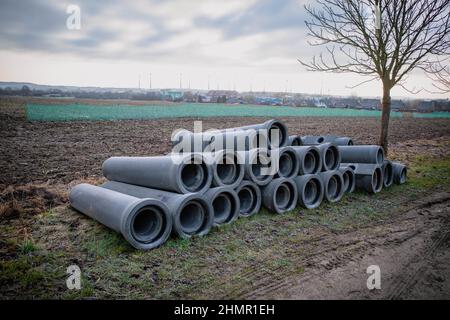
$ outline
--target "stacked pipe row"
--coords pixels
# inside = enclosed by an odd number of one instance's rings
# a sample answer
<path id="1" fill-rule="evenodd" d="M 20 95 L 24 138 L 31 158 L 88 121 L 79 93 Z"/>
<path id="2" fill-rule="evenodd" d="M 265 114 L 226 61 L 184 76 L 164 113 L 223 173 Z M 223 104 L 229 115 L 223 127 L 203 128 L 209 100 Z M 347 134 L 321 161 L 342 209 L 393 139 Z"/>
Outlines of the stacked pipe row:
<path id="1" fill-rule="evenodd" d="M 394 183 L 401 184 L 406 181 L 406 167 L 402 164 L 385 160 L 382 148 L 372 145 L 354 145 L 351 138 L 334 136 L 289 136 L 287 127 L 279 120 L 271 120 L 264 123 L 250 126 L 196 133 L 181 129 L 172 137 L 173 149 L 169 155 L 152 157 L 112 157 L 103 162 L 103 174 L 109 180 L 100 187 L 81 183 L 70 191 L 70 204 L 77 210 L 122 234 L 130 244 L 139 249 L 151 249 L 161 245 L 173 234 L 184 239 L 208 234 L 211 228 L 231 223 L 239 217 L 247 217 L 258 213 L 262 206 L 275 213 L 283 213 L 294 209 L 298 204 L 308 209 L 317 208 L 323 201 L 334 202 L 340 201 L 344 194 L 358 189 L 373 193 L 380 192 L 383 187 L 388 187 Z"/>

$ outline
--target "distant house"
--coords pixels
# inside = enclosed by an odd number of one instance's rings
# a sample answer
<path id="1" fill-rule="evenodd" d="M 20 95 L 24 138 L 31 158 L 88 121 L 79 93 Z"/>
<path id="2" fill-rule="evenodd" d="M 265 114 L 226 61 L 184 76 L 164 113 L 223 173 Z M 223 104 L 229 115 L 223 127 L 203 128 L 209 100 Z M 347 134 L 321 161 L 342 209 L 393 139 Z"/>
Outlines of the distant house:
<path id="1" fill-rule="evenodd" d="M 162 95 L 165 100 L 177 101 L 181 101 L 183 97 L 184 93 L 182 91 L 170 89 L 165 89 L 161 90 Z"/>

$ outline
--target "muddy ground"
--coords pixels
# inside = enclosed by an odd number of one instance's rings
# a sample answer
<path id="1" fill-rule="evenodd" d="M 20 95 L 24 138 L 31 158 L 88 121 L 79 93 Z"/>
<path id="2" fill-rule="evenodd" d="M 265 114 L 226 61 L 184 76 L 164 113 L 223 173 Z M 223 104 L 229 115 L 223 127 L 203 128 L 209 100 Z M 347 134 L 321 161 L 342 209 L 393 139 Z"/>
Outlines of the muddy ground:
<path id="1" fill-rule="evenodd" d="M 376 196 L 361 194 L 349 195 L 339 205 L 325 205 L 319 211 L 305 212 L 301 209 L 280 218 L 264 212 L 260 216 L 214 232 L 207 237 L 186 242 L 173 239 L 165 247 L 145 253 L 133 251 L 120 237 L 70 209 L 67 204 L 67 193 L 71 186 L 83 181 L 98 183 L 102 181 L 101 164 L 106 158 L 116 155 L 160 155 L 170 151 L 170 134 L 177 128 L 192 129 L 194 119 L 82 122 L 26 122 L 23 99 L 17 100 L 0 100 L 0 257 L 1 263 L 0 298 L 40 298 L 44 297 L 81 298 L 283 298 L 291 299 L 318 298 L 352 299 L 357 298 L 429 298 L 450 298 L 450 257 L 449 253 L 450 175 L 450 121 L 442 119 L 414 119 L 408 116 L 390 121 L 391 158 L 410 164 L 411 183 Z M 358 143 L 376 143 L 380 120 L 372 118 L 284 118 L 292 134 L 333 134 L 351 136 Z M 74 295 L 65 288 L 65 266 L 71 262 L 81 265 L 86 274 L 86 291 Z M 233 127 L 267 120 L 262 118 L 202 119 L 204 129 Z M 366 286 L 366 267 L 372 264 L 380 265 L 382 276 L 382 290 L 369 291 Z M 119 288 L 129 287 L 129 294 L 122 294 Z M 197 269 L 202 277 L 191 273 Z M 144 284 L 150 279 L 153 285 Z"/>

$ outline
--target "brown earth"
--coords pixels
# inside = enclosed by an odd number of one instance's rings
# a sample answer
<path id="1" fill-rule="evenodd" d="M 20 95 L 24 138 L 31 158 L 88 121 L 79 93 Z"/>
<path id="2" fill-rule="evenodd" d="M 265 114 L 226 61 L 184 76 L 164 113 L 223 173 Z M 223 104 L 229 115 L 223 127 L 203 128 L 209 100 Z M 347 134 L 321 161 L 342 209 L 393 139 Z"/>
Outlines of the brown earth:
<path id="1" fill-rule="evenodd" d="M 444 192 L 420 199 L 400 210 L 404 211 L 395 218 L 373 224 L 346 233 L 335 233 L 323 232 L 315 235 L 315 240 L 305 244 L 305 249 L 308 253 L 300 262 L 308 267 L 308 272 L 300 276 L 287 276 L 280 281 L 273 281 L 269 278 L 254 279 L 259 283 L 256 290 L 240 293 L 239 297 L 245 299 L 418 299 L 450 299 L 450 193 Z M 367 289 L 367 268 L 372 265 L 379 265 L 381 277 L 381 289 Z"/>

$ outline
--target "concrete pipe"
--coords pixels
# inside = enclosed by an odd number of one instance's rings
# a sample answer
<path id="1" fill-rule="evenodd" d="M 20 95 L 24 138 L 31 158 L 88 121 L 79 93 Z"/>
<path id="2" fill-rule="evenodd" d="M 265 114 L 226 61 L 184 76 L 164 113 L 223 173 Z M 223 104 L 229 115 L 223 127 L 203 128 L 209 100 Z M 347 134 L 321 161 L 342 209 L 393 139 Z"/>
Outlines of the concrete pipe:
<path id="1" fill-rule="evenodd" d="M 180 132 L 176 138 L 177 144 L 174 144 L 172 152 L 176 153 L 197 152 L 213 152 L 223 150 L 246 151 L 261 146 L 268 146 L 267 135 L 258 134 L 255 130 L 240 131 L 227 129 L 222 131 L 210 131 L 195 133 L 185 130 Z"/>
<path id="2" fill-rule="evenodd" d="M 323 199 L 324 193 L 324 189 L 322 181 L 318 175 L 314 174 L 305 174 L 307 175 L 297 176 L 294 180 L 297 186 L 298 192 L 298 203 L 303 207 L 309 209 L 313 209 L 319 207 Z"/>
<path id="3" fill-rule="evenodd" d="M 377 193 L 381 191 L 383 187 L 383 173 L 382 166 L 377 164 L 367 164 L 363 163 L 355 164 L 351 164 L 343 163 L 342 167 L 346 166 L 355 168 L 356 188 L 359 189 L 364 190 L 370 193 Z"/>
<path id="4" fill-rule="evenodd" d="M 298 175 L 299 169 L 299 160 L 296 152 L 294 148 L 290 146 L 286 146 L 275 150 L 271 150 L 271 154 L 272 158 L 278 158 L 278 171 L 275 176 L 276 178 L 281 177 L 288 178 L 292 178 Z"/>
<path id="5" fill-rule="evenodd" d="M 322 171 L 333 171 L 338 169 L 341 162 L 341 156 L 338 147 L 331 143 L 324 143 L 316 146 L 319 150 L 322 162 Z"/>
<path id="6" fill-rule="evenodd" d="M 113 157 L 106 160 L 103 164 L 103 174 L 109 180 L 115 181 L 181 193 L 205 192 L 210 186 L 212 181 L 212 175 L 211 166 L 207 165 L 203 156 L 198 153 L 192 153 L 190 154 L 171 154 L 166 156 L 146 157 Z"/>
<path id="7" fill-rule="evenodd" d="M 382 165 L 384 160 L 384 154 L 383 150 L 380 146 L 372 145 L 359 145 L 355 146 L 339 146 L 338 148 L 341 154 L 341 162 L 346 163 L 360 163 L 377 164 Z"/>
<path id="8" fill-rule="evenodd" d="M 356 187 L 356 182 L 354 169 L 351 167 L 342 167 L 342 166 L 338 169 L 341 174 L 342 174 L 343 180 L 343 184 L 344 192 L 349 193 L 355 192 L 354 191 Z"/>
<path id="9" fill-rule="evenodd" d="M 248 217 L 253 215 L 259 212 L 261 207 L 262 201 L 261 191 L 259 187 L 254 183 L 245 179 L 235 190 L 238 196 L 240 204 L 240 217 Z"/>
<path id="10" fill-rule="evenodd" d="M 315 146 L 300 146 L 296 147 L 292 147 L 297 154 L 299 164 L 299 168 L 298 175 L 311 174 L 315 174 L 321 171 L 322 167 L 322 159 L 320 154 L 320 150 Z"/>
<path id="11" fill-rule="evenodd" d="M 354 145 L 353 141 L 351 138 L 347 137 L 343 137 L 331 135 L 326 135 L 328 136 L 324 136 L 324 140 L 325 144 L 327 142 L 335 144 L 337 146 L 345 146 Z"/>
<path id="12" fill-rule="evenodd" d="M 185 239 L 191 238 L 193 236 L 202 236 L 208 234 L 213 224 L 214 217 L 212 208 L 209 203 L 208 199 L 203 195 L 198 193 L 182 194 L 148 188 L 112 181 L 108 181 L 102 185 L 102 188 L 112 190 L 138 198 L 152 198 L 160 200 L 166 204 L 173 219 L 173 232 L 175 235 Z"/>
<path id="13" fill-rule="evenodd" d="M 210 145 L 215 141 L 215 136 L 207 132 L 194 133 L 185 129 L 176 131 L 171 138 L 173 153 L 190 153 L 203 152 L 210 149 Z"/>
<path id="14" fill-rule="evenodd" d="M 296 135 L 290 135 L 288 139 L 288 146 L 300 146 L 302 145 L 302 141 L 300 136 Z"/>
<path id="15" fill-rule="evenodd" d="M 288 144 L 288 130 L 285 124 L 278 120 L 272 119 L 260 124 L 257 124 L 239 127 L 227 129 L 227 130 L 238 131 L 243 131 L 252 130 L 258 133 L 262 133 L 264 130 L 267 134 L 266 135 L 268 138 L 268 149 L 283 147 Z M 271 141 L 275 139 L 276 137 L 276 141 Z"/>
<path id="16" fill-rule="evenodd" d="M 151 249 L 159 246 L 166 242 L 172 230 L 173 220 L 168 208 L 162 201 L 151 198 L 147 198 L 141 199 L 110 190 L 87 184 L 79 184 L 72 189 L 69 196 L 71 206 L 80 212 L 94 219 L 115 231 L 121 233 L 126 240 L 134 247 L 138 249 Z"/>
<path id="17" fill-rule="evenodd" d="M 393 168 L 391 161 L 387 160 L 384 160 L 382 167 L 383 175 L 383 187 L 386 188 L 390 187 L 393 183 L 394 179 Z"/>
<path id="18" fill-rule="evenodd" d="M 269 184 L 272 180 L 276 172 L 276 166 L 268 150 L 266 149 L 252 149 L 248 151 L 242 151 L 238 152 L 242 159 L 244 159 L 244 167 L 245 171 L 244 178 L 245 180 L 249 180 L 255 183 L 259 186 L 263 186 Z"/>
<path id="19" fill-rule="evenodd" d="M 206 198 L 208 198 L 209 202 L 213 209 L 214 219 L 213 225 L 218 226 L 232 223 L 234 221 L 237 219 L 240 213 L 240 204 L 238 196 L 236 192 L 232 188 L 226 187 L 215 187 L 217 188 L 212 188 L 205 193 Z"/>
<path id="20" fill-rule="evenodd" d="M 244 177 L 244 161 L 238 153 L 234 151 L 228 150 L 219 150 L 219 151 L 207 153 L 202 153 L 208 165 L 212 166 L 211 167 L 213 179 L 212 180 L 212 186 L 227 186 L 233 188 L 237 187 L 240 184 Z"/>
<path id="21" fill-rule="evenodd" d="M 342 174 L 337 170 L 329 171 L 322 172 L 318 174 L 322 182 L 324 189 L 324 197 L 327 201 L 332 203 L 337 202 L 341 200 L 344 193 L 344 183 Z"/>
<path id="22" fill-rule="evenodd" d="M 294 179 L 282 178 L 275 179 L 266 186 L 262 187 L 262 197 L 264 206 L 270 211 L 280 214 L 293 210 L 296 206 L 298 199 L 298 193 L 296 183 L 292 180 Z"/>
<path id="23" fill-rule="evenodd" d="M 407 167 L 404 165 L 400 163 L 396 162 L 392 162 L 393 173 L 394 179 L 394 183 L 399 184 L 404 184 L 407 180 Z"/>
<path id="24" fill-rule="evenodd" d="M 325 137 L 323 136 L 302 136 L 301 139 L 302 145 L 316 145 L 320 144 L 325 143 Z"/>

